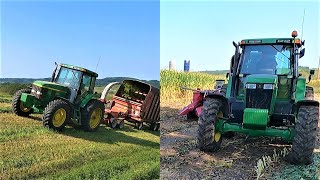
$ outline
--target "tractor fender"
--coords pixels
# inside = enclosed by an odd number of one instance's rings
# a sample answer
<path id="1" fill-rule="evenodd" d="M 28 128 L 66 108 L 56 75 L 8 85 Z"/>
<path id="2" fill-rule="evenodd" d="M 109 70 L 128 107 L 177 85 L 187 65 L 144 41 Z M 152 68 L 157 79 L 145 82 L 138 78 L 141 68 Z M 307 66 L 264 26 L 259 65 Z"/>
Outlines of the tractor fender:
<path id="1" fill-rule="evenodd" d="M 230 116 L 230 108 L 229 104 L 230 104 L 228 99 L 225 96 L 225 95 L 217 91 L 214 91 L 216 92 L 209 93 L 205 96 L 208 97 L 213 98 L 221 100 L 222 104 L 222 106 L 223 110 L 222 108 L 223 115 L 225 118 L 229 118 Z"/>
<path id="2" fill-rule="evenodd" d="M 101 95 L 100 100 L 105 101 L 105 99 L 109 92 L 112 87 L 116 85 L 123 84 L 120 82 L 111 82 L 113 83 L 109 83 L 104 89 Z"/>
<path id="3" fill-rule="evenodd" d="M 296 106 L 298 110 L 301 105 L 308 106 L 315 106 L 319 107 L 319 102 L 314 100 L 301 100 L 297 102 L 296 105 Z"/>
<path id="4" fill-rule="evenodd" d="M 80 107 L 83 108 L 86 106 L 89 101 L 93 100 L 94 94 L 87 94 L 84 98 L 80 104 Z"/>

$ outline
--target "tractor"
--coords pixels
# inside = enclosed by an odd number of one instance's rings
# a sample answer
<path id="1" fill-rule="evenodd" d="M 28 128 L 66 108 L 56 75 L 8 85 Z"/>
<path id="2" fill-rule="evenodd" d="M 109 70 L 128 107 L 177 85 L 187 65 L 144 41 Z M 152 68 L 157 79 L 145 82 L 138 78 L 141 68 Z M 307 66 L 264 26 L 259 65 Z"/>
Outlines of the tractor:
<path id="1" fill-rule="evenodd" d="M 94 92 L 95 82 L 98 74 L 87 69 L 76 66 L 65 64 L 56 65 L 51 78 L 51 82 L 43 81 L 35 81 L 32 83 L 32 87 L 26 89 L 22 89 L 16 92 L 13 98 L 12 105 L 13 112 L 17 115 L 27 117 L 32 113 L 43 113 L 42 121 L 44 126 L 55 131 L 61 131 L 67 125 L 81 128 L 85 131 L 95 131 L 99 126 L 103 118 L 104 110 L 104 104 L 100 101 L 94 98 L 95 93 Z"/>
<path id="2" fill-rule="evenodd" d="M 298 68 L 299 59 L 303 57 L 305 53 L 305 48 L 303 48 L 305 41 L 301 41 L 297 36 L 297 31 L 292 31 L 292 38 L 275 38 L 253 39 L 245 39 L 238 43 L 233 42 L 235 49 L 235 54 L 231 57 L 230 69 L 226 76 L 228 83 L 221 85 L 221 81 L 219 81 L 218 89 L 208 91 L 194 90 L 193 104 L 183 109 L 179 114 L 185 114 L 192 113 L 193 116 L 199 116 L 198 121 L 198 145 L 201 151 L 214 152 L 219 150 L 223 138 L 230 136 L 236 132 L 246 134 L 252 137 L 266 136 L 279 137 L 292 144 L 291 150 L 286 158 L 286 160 L 293 164 L 308 164 L 312 163 L 313 152 L 315 145 L 319 116 L 319 102 L 313 99 L 314 95 L 313 88 L 305 85 L 310 82 L 315 70 L 310 70 L 308 81 L 299 73 Z"/>

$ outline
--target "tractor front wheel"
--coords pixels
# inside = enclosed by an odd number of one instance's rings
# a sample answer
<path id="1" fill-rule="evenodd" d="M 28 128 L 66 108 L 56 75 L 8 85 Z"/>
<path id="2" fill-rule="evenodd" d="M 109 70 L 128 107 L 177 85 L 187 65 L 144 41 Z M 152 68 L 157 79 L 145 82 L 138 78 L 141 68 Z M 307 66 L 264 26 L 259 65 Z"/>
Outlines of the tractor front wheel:
<path id="1" fill-rule="evenodd" d="M 295 127 L 295 136 L 293 140 L 292 146 L 292 150 L 291 151 L 286 159 L 292 164 L 302 164 L 307 165 L 312 163 L 313 150 L 314 150 L 316 138 L 318 124 L 319 116 L 319 107 L 313 106 L 301 106 L 299 109 L 297 116 L 297 121 Z"/>
<path id="2" fill-rule="evenodd" d="M 218 150 L 220 148 L 222 140 L 222 137 L 220 132 L 216 132 L 215 127 L 215 123 L 218 117 L 222 115 L 220 110 L 222 106 L 222 104 L 220 100 L 212 98 L 208 98 L 204 101 L 202 113 L 200 115 L 198 122 L 198 145 L 201 151 L 214 152 Z"/>
<path id="3" fill-rule="evenodd" d="M 62 131 L 66 124 L 69 120 L 70 119 L 71 109 L 68 103 L 63 100 L 59 99 L 57 99 L 50 102 L 49 103 L 45 109 L 44 112 L 42 121 L 44 126 L 50 129 L 52 129 L 58 131 Z"/>
<path id="4" fill-rule="evenodd" d="M 89 132 L 95 131 L 97 130 L 103 118 L 104 112 L 104 105 L 101 101 L 94 99 L 90 101 L 86 104 L 86 105 L 81 111 L 81 124 L 84 131 L 91 131 Z"/>
<path id="5" fill-rule="evenodd" d="M 12 102 L 12 109 L 15 114 L 19 116 L 21 116 L 28 117 L 33 111 L 33 109 L 25 107 L 23 103 L 23 101 L 22 103 L 20 99 L 22 94 L 22 93 L 26 93 L 30 94 L 31 92 L 31 90 L 29 89 L 22 89 L 18 91 L 17 91 L 13 97 Z"/>

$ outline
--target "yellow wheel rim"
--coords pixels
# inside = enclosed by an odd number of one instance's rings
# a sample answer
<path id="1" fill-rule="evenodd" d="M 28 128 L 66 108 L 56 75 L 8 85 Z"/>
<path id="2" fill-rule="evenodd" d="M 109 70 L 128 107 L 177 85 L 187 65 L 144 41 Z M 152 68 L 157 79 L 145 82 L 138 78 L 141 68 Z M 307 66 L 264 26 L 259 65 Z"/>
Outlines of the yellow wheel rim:
<path id="1" fill-rule="evenodd" d="M 25 112 L 29 112 L 31 108 L 28 108 L 23 105 L 23 102 L 20 102 L 20 107 L 21 111 Z"/>
<path id="2" fill-rule="evenodd" d="M 53 125 L 56 127 L 60 127 L 65 122 L 66 118 L 66 110 L 62 108 L 58 109 L 54 114 L 53 119 Z"/>
<path id="3" fill-rule="evenodd" d="M 220 110 L 217 115 L 218 118 L 223 118 L 223 114 Z"/>
<path id="4" fill-rule="evenodd" d="M 219 141 L 221 137 L 221 133 L 218 132 L 214 134 L 214 138 L 215 142 L 218 142 Z"/>
<path id="5" fill-rule="evenodd" d="M 102 115 L 102 110 L 99 108 L 97 108 L 92 112 L 89 123 L 91 129 L 92 128 L 96 128 L 99 124 L 102 116 L 101 113 Z"/>

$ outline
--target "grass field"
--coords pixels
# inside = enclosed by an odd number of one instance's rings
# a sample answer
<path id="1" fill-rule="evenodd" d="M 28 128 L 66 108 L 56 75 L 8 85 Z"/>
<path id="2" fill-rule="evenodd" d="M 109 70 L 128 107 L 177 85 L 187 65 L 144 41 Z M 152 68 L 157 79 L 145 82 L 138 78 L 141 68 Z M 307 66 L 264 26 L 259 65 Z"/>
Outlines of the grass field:
<path id="1" fill-rule="evenodd" d="M 105 126 L 100 127 L 97 132 L 86 132 L 69 127 L 66 128 L 63 132 L 59 133 L 43 128 L 41 120 L 41 115 L 33 115 L 29 118 L 19 117 L 11 113 L 0 113 L 0 179 L 158 179 L 160 174 L 160 156 L 159 149 L 160 143 L 159 132 L 149 131 L 147 127 L 142 130 L 137 130 L 130 124 L 126 124 L 123 130 L 115 130 Z M 2 93 L 0 97 L 0 111 L 10 110 L 10 96 L 6 94 Z"/>

